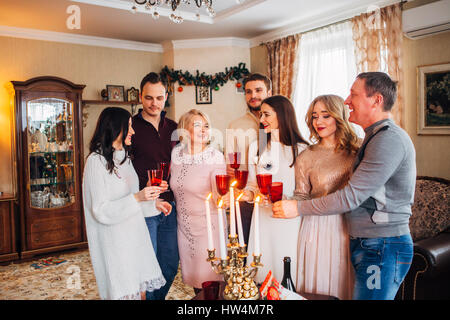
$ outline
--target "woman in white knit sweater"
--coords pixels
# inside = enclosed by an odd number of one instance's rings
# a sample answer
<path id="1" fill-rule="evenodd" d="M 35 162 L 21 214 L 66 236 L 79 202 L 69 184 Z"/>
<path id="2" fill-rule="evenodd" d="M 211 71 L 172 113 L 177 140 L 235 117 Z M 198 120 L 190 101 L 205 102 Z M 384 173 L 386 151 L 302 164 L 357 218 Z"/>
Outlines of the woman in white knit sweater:
<path id="1" fill-rule="evenodd" d="M 99 292 L 101 299 L 115 300 L 120 299 L 145 299 L 145 291 L 152 291 L 164 285 L 165 281 L 156 258 L 145 221 L 141 205 L 149 206 L 160 212 L 171 212 L 171 204 L 156 199 L 161 191 L 161 187 L 147 187 L 139 191 L 138 178 L 128 155 L 128 147 L 131 143 L 131 137 L 134 133 L 131 124 L 131 115 L 126 109 L 109 107 L 103 110 L 98 120 L 96 129 L 90 144 L 90 153 L 85 164 L 83 179 L 83 201 L 86 225 L 90 254 Z"/>

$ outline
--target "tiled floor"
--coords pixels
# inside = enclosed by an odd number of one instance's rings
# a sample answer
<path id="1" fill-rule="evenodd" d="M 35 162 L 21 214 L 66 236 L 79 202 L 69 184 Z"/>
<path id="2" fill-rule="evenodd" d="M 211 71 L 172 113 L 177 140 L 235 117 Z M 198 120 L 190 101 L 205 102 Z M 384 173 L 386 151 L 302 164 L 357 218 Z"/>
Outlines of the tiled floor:
<path id="1" fill-rule="evenodd" d="M 39 269 L 35 269 L 31 264 L 42 262 L 44 258 L 35 261 L 12 263 L 6 266 L 0 266 L 0 300 L 94 300 L 99 299 L 97 288 L 88 250 L 65 253 L 50 256 L 54 258 L 64 259 L 67 261 L 57 265 L 52 265 Z M 186 300 L 191 299 L 194 295 L 193 289 L 182 282 L 180 272 L 178 273 L 166 299 L 171 300 Z"/>

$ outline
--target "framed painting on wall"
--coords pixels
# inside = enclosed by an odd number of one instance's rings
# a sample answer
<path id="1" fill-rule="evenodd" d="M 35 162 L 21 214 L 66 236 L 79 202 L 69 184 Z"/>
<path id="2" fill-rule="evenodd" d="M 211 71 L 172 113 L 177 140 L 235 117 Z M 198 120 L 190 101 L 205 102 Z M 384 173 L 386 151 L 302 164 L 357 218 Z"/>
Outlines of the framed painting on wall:
<path id="1" fill-rule="evenodd" d="M 208 86 L 196 86 L 196 104 L 212 104 L 212 88 Z"/>
<path id="2" fill-rule="evenodd" d="M 114 85 L 106 85 L 107 89 L 108 101 L 116 101 L 123 102 L 125 101 L 124 96 L 124 86 Z"/>
<path id="3" fill-rule="evenodd" d="M 418 87 L 418 135 L 450 135 L 450 63 L 422 66 L 417 67 Z"/>

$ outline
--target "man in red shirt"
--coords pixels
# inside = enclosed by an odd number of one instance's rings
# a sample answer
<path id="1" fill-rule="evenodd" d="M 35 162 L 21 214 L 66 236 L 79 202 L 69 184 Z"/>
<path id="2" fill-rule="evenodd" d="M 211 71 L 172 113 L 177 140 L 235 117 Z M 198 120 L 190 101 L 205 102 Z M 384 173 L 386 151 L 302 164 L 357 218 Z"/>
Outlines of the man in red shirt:
<path id="1" fill-rule="evenodd" d="M 132 142 L 133 165 L 139 178 L 140 190 L 147 185 L 148 179 L 147 170 L 157 169 L 159 163 L 163 162 L 170 163 L 172 149 L 178 141 L 176 135 L 177 123 L 165 117 L 164 107 L 168 96 L 167 85 L 157 73 L 151 72 L 143 78 L 140 87 L 140 92 L 143 109 L 133 117 L 133 128 L 135 132 Z M 177 273 L 179 260 L 177 237 L 177 224 L 176 209 L 173 192 L 169 188 L 167 192 L 161 193 L 160 197 L 172 204 L 172 210 L 169 214 L 159 213 L 151 213 L 155 210 L 149 210 L 145 212 L 147 225 L 155 252 L 163 274 L 167 284 L 160 289 L 146 294 L 148 300 L 164 300 Z"/>

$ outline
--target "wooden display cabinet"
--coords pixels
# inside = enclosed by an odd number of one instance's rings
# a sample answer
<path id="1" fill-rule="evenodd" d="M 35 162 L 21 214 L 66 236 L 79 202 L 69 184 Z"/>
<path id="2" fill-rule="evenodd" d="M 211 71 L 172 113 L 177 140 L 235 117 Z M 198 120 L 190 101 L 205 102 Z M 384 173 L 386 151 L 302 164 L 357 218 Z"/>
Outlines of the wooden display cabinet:
<path id="1" fill-rule="evenodd" d="M 87 247 L 81 188 L 83 164 L 82 114 L 81 107 L 83 85 L 77 85 L 67 80 L 55 77 L 37 77 L 24 82 L 12 81 L 15 92 L 17 172 L 18 182 L 20 238 L 20 255 L 22 259 L 45 253 L 76 248 Z"/>

